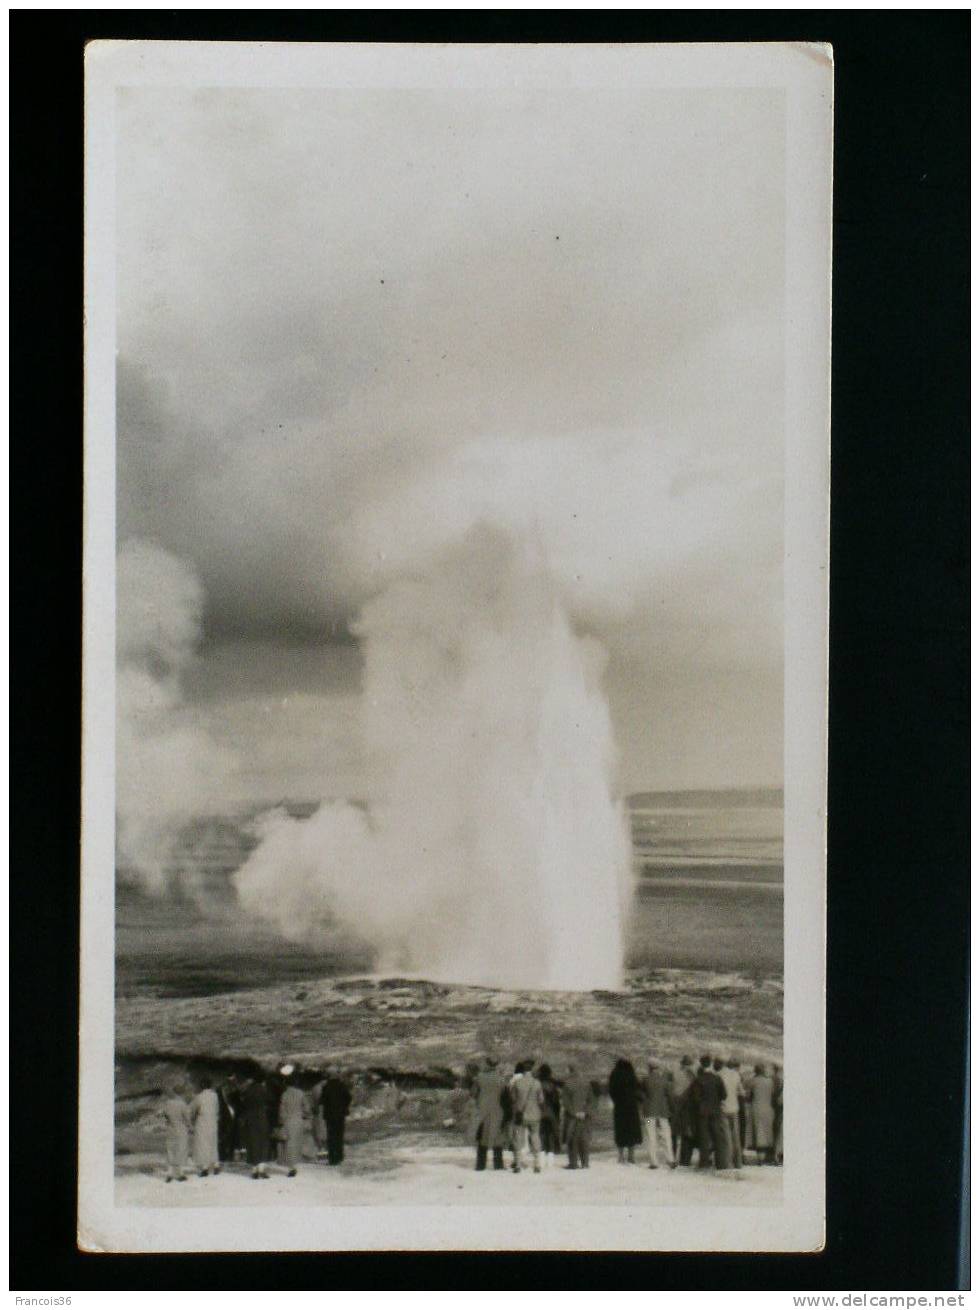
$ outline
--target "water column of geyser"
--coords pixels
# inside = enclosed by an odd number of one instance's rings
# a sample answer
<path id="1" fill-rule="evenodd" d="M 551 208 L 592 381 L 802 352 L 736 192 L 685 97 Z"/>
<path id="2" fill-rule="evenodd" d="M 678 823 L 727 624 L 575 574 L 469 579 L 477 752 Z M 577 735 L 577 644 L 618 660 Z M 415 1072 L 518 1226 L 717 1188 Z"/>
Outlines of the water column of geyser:
<path id="1" fill-rule="evenodd" d="M 345 925 L 374 947 L 378 966 L 443 980 L 515 989 L 610 990 L 622 984 L 624 916 L 630 888 L 631 856 L 624 815 L 611 793 L 614 753 L 610 718 L 601 687 L 603 650 L 575 632 L 539 548 L 481 527 L 421 576 L 397 580 L 365 606 L 355 630 L 365 645 L 365 746 L 385 775 L 384 795 L 367 816 L 351 805 L 325 805 L 305 823 L 280 816 L 268 823 L 265 838 L 235 879 L 241 903 L 294 937 L 312 938 L 325 923 Z"/>

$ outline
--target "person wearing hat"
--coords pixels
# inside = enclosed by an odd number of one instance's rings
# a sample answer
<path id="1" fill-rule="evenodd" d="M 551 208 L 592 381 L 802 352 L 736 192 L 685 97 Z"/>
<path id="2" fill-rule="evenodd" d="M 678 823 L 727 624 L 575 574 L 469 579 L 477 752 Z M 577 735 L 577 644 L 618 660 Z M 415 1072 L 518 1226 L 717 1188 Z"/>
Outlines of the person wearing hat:
<path id="1" fill-rule="evenodd" d="M 279 1111 L 279 1120 L 284 1146 L 284 1161 L 287 1167 L 287 1177 L 295 1177 L 302 1154 L 306 1123 L 310 1113 L 307 1098 L 299 1085 L 296 1073 L 290 1070 L 287 1085 L 280 1100 Z"/>

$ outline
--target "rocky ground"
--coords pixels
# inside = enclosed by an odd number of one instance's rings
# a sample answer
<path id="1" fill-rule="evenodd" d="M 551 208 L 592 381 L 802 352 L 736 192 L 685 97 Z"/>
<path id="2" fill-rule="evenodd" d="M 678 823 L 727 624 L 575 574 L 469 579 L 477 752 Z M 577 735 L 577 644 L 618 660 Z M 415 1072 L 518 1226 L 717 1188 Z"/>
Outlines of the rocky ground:
<path id="1" fill-rule="evenodd" d="M 670 1061 L 685 1053 L 736 1052 L 744 1063 L 781 1060 L 782 979 L 707 971 L 653 970 L 634 973 L 623 992 L 563 993 L 509 992 L 400 978 L 331 978 L 203 997 L 119 997 L 116 1004 L 116 1129 L 118 1157 L 130 1167 L 162 1150 L 161 1092 L 177 1076 L 273 1067 L 287 1060 L 308 1071 L 339 1063 L 353 1076 L 354 1103 L 348 1132 L 355 1148 L 380 1140 L 389 1159 L 408 1134 L 434 1134 L 434 1142 L 457 1149 L 465 1129 L 465 1099 L 456 1087 L 467 1064 L 492 1051 L 506 1066 L 523 1057 L 549 1061 L 559 1074 L 571 1058 L 597 1080 L 604 1080 L 619 1054 L 633 1059 L 639 1069 L 651 1051 Z M 596 1150 L 611 1148 L 611 1110 L 605 1101 L 596 1126 Z"/>
<path id="2" fill-rule="evenodd" d="M 169 998 L 131 997 L 116 1000 L 116 1047 L 124 1066 L 152 1058 L 230 1060 L 245 1057 L 265 1064 L 286 1058 L 313 1067 L 331 1060 L 355 1069 L 379 1068 L 404 1073 L 435 1071 L 448 1076 L 473 1058 L 491 1050 L 504 1060 L 526 1056 L 558 1065 L 573 1056 L 602 1071 L 621 1053 L 638 1061 L 654 1049 L 669 1058 L 706 1049 L 737 1052 L 745 1060 L 780 1058 L 782 1023 L 782 980 L 776 977 L 664 969 L 633 973 L 623 992 L 514 992 L 395 978 L 332 978 L 204 997 Z"/>

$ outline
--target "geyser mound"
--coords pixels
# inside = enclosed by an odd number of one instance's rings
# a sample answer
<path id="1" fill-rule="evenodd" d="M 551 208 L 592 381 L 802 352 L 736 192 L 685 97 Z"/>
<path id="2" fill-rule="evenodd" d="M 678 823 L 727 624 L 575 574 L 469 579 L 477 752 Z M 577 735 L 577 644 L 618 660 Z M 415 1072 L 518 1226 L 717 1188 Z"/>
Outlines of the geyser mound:
<path id="1" fill-rule="evenodd" d="M 263 820 L 260 844 L 234 878 L 244 909 L 273 923 L 289 938 L 310 940 L 329 925 L 346 927 L 374 946 L 378 969 L 505 988 L 570 990 L 613 989 L 622 984 L 623 927 L 630 888 L 630 847 L 622 808 L 612 799 L 613 743 L 609 713 L 601 688 L 602 648 L 574 632 L 558 589 L 539 550 L 481 526 L 423 575 L 399 579 L 365 606 L 355 632 L 365 643 L 364 744 L 385 780 L 384 798 L 367 812 L 346 803 L 325 804 L 305 822 L 276 812 Z"/>

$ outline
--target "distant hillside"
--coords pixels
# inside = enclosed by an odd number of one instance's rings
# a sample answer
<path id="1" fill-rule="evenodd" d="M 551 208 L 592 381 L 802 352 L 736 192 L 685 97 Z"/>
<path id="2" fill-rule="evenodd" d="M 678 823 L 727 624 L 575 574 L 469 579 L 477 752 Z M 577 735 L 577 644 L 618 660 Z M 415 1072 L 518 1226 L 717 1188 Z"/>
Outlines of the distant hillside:
<path id="1" fill-rule="evenodd" d="M 737 788 L 713 790 L 659 791 L 633 793 L 626 799 L 631 808 L 657 809 L 692 808 L 768 808 L 783 809 L 783 791 L 781 787 L 761 788 Z"/>

